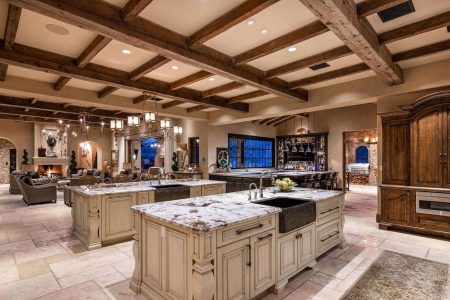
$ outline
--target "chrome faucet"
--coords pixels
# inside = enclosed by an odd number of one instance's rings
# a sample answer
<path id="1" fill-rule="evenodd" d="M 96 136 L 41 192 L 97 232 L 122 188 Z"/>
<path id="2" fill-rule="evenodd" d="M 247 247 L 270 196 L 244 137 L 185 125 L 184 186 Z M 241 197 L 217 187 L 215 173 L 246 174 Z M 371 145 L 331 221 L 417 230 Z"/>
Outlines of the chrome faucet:
<path id="1" fill-rule="evenodd" d="M 158 185 L 161 185 L 161 178 L 163 175 L 163 171 L 162 173 L 163 169 L 161 168 L 159 168 L 158 171 L 157 177 L 158 181 Z"/>
<path id="2" fill-rule="evenodd" d="M 263 170 L 260 174 L 260 178 L 259 187 L 260 198 L 263 198 L 263 193 L 264 189 L 263 182 L 263 175 L 266 174 L 270 174 L 271 178 L 271 183 L 273 186 L 274 182 L 274 176 L 271 171 L 267 170 Z"/>
<path id="3" fill-rule="evenodd" d="M 256 184 L 257 183 L 252 183 L 249 185 L 249 189 L 248 200 L 252 200 L 251 192 L 252 190 L 252 188 L 254 185 L 255 189 L 259 189 L 258 188 Z M 255 192 L 254 194 L 254 198 L 256 201 L 257 197 L 257 192 Z"/>

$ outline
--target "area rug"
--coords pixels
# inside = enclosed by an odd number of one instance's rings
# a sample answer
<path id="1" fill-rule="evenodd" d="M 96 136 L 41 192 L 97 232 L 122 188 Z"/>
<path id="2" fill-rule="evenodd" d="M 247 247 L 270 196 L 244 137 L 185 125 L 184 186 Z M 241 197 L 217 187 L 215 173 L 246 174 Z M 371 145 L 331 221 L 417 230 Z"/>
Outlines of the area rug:
<path id="1" fill-rule="evenodd" d="M 433 261 L 410 256 L 388 251 L 384 251 L 350 291 L 343 299 L 350 300 L 386 300 L 390 299 L 401 300 L 422 300 L 442 300 L 447 299 L 446 295 L 449 265 Z"/>

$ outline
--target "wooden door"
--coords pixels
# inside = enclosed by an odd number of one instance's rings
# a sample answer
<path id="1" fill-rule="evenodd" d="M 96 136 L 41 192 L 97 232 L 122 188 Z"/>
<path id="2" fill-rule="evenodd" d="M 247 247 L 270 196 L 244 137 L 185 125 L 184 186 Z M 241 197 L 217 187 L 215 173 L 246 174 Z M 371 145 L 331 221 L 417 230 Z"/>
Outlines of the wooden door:
<path id="1" fill-rule="evenodd" d="M 217 283 L 218 299 L 229 300 L 239 300 L 250 299 L 250 294 L 249 271 L 251 263 L 250 261 L 251 257 L 251 248 L 249 239 L 244 239 L 225 246 L 218 249 L 217 254 Z"/>
<path id="2" fill-rule="evenodd" d="M 443 148 L 442 152 L 443 168 L 443 187 L 450 188 L 450 162 L 449 158 L 450 152 L 450 105 L 448 104 L 443 107 L 443 129 L 442 142 Z"/>
<path id="3" fill-rule="evenodd" d="M 271 230 L 271 231 L 259 234 L 250 238 L 252 251 L 250 277 L 250 298 L 253 298 L 266 290 L 275 284 L 275 230 Z"/>
<path id="4" fill-rule="evenodd" d="M 443 153 L 442 152 L 443 148 L 442 141 L 443 129 L 442 106 L 437 106 L 425 110 L 417 115 L 412 121 L 413 154 L 412 155 L 413 177 L 412 184 L 416 186 L 437 187 L 441 187 L 443 183 L 442 168 Z"/>
<path id="5" fill-rule="evenodd" d="M 278 257 L 275 259 L 278 259 L 278 267 L 277 271 L 278 275 L 278 279 L 283 279 L 290 276 L 292 274 L 297 271 L 298 263 L 298 240 L 297 238 L 298 232 L 296 231 L 278 239 Z"/>
<path id="6" fill-rule="evenodd" d="M 410 175 L 409 160 L 410 149 L 409 128 L 409 120 L 403 120 L 401 121 L 391 121 L 383 122 L 382 133 L 383 138 L 382 159 L 382 180 L 383 184 L 410 185 L 410 180 L 409 173 Z"/>
<path id="7" fill-rule="evenodd" d="M 311 263 L 311 261 L 315 260 L 315 242 L 316 244 L 315 237 L 315 226 L 314 225 L 306 227 L 300 230 L 298 234 L 298 260 L 299 268 Z"/>
<path id="8" fill-rule="evenodd" d="M 411 221 L 410 198 L 410 192 L 407 190 L 401 189 L 381 188 L 381 193 L 382 221 L 387 223 L 403 225 L 410 225 Z"/>

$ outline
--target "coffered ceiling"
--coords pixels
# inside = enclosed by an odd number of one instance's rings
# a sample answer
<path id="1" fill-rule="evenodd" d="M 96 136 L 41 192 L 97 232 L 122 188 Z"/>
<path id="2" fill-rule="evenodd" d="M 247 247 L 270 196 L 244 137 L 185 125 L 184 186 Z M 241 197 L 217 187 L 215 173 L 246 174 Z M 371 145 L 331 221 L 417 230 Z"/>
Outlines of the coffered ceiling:
<path id="1" fill-rule="evenodd" d="M 404 1 L 362 0 L 329 1 L 295 0 L 93 0 L 0 0 L 0 37 L 4 42 L 0 48 L 0 79 L 7 81 L 10 76 L 26 78 L 48 83 L 57 95 L 66 86 L 98 92 L 98 97 L 106 100 L 113 95 L 125 97 L 131 102 L 146 92 L 155 93 L 163 99 L 160 103 L 169 103 L 184 108 L 189 112 L 224 110 L 247 112 L 250 105 L 264 105 L 264 100 L 281 97 L 300 103 L 308 100 L 308 91 L 370 76 L 377 76 L 388 85 L 403 83 L 402 70 L 423 64 L 450 59 L 450 34 L 447 29 L 450 24 L 450 0 L 412 0 L 416 11 L 384 23 L 376 13 Z M 328 19 L 323 9 L 324 2 L 339 20 Z M 354 39 L 345 36 L 340 27 L 344 23 L 352 32 Z M 313 71 L 310 66 L 326 62 L 330 66 Z"/>

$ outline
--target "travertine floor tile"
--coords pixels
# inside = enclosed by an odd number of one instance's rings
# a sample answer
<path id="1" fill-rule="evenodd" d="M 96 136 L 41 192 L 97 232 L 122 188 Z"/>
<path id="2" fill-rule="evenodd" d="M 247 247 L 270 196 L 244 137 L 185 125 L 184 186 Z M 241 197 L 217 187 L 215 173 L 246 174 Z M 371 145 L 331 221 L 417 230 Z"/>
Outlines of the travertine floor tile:
<path id="1" fill-rule="evenodd" d="M 0 245 L 0 254 L 2 254 L 10 252 L 14 252 L 31 249 L 35 248 L 35 245 L 32 240 L 26 240 L 24 241 L 14 242 Z"/>
<path id="2" fill-rule="evenodd" d="M 104 292 L 111 298 L 109 299 L 122 300 L 140 300 L 147 299 L 140 294 L 136 295 L 129 287 L 129 280 L 125 280 L 118 283 L 108 287 L 104 288 Z"/>
<path id="3" fill-rule="evenodd" d="M 65 277 L 62 278 L 58 280 L 62 288 L 66 288 L 72 286 L 77 285 L 81 283 L 93 280 L 100 277 L 103 277 L 110 274 L 114 273 L 118 273 L 114 268 L 108 265 L 105 266 L 97 267 L 87 271 L 75 274 Z"/>
<path id="4" fill-rule="evenodd" d="M 18 264 L 17 267 L 20 279 L 25 279 L 31 277 L 33 277 L 37 275 L 50 272 L 50 270 L 46 261 L 42 259 L 38 259 L 38 260 L 29 261 L 24 263 Z"/>
<path id="5" fill-rule="evenodd" d="M 105 300 L 109 299 L 108 297 L 94 281 L 90 281 L 85 283 L 65 289 L 59 291 L 51 294 L 49 294 L 37 299 L 44 300 L 101 300 Z"/>
<path id="6" fill-rule="evenodd" d="M 44 295 L 60 290 L 60 287 L 51 273 L 46 273 L 40 275 L 22 280 L 0 285 L 0 299 L 5 300 L 22 300 L 33 299 L 40 296 Z"/>

